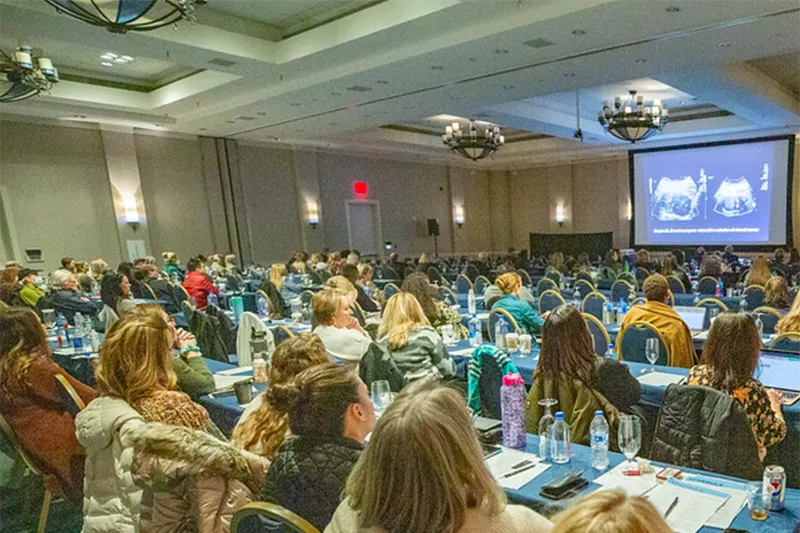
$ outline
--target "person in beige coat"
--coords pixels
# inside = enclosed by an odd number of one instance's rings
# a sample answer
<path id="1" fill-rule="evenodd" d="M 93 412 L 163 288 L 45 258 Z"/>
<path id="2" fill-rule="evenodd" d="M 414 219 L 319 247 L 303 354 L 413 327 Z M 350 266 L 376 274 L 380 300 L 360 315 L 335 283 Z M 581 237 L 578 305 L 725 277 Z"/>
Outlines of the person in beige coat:
<path id="1" fill-rule="evenodd" d="M 464 398 L 453 389 L 437 385 L 434 380 L 420 380 L 405 387 L 378 421 L 369 443 L 348 478 L 341 502 L 324 533 L 385 533 L 391 531 L 404 531 L 418 533 L 542 533 L 550 531 L 552 523 L 525 506 L 508 505 L 504 491 L 498 485 L 484 464 L 483 452 L 477 439 Z"/>
<path id="2" fill-rule="evenodd" d="M 218 440 L 205 432 L 189 428 L 155 423 L 150 423 L 136 429 L 131 437 L 134 458 L 131 468 L 132 480 L 142 491 L 140 518 L 140 533 L 228 533 L 233 513 L 253 500 L 253 495 L 260 493 L 269 463 L 257 455 L 238 450 L 229 444 Z"/>

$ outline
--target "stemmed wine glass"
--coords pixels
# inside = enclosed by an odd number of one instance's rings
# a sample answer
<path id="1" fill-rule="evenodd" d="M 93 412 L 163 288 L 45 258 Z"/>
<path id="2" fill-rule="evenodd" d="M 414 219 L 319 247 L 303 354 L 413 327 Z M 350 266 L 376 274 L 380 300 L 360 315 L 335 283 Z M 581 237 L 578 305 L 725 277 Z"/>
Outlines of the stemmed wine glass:
<path id="1" fill-rule="evenodd" d="M 42 312 L 42 321 L 46 326 L 49 331 L 51 331 L 55 325 L 56 321 L 56 315 L 54 309 L 43 309 Z"/>
<path id="2" fill-rule="evenodd" d="M 631 415 L 621 415 L 618 431 L 618 444 L 620 449 L 628 460 L 629 465 L 628 470 L 635 469 L 633 461 L 641 446 L 642 435 L 641 434 L 641 424 L 638 417 Z"/>
<path id="3" fill-rule="evenodd" d="M 554 423 L 555 419 L 551 411 L 551 407 L 557 404 L 557 400 L 550 398 L 545 398 L 538 401 L 538 405 L 544 407 L 544 413 L 539 422 L 538 428 L 539 444 L 539 457 L 544 460 L 548 458 L 550 450 L 551 430 Z"/>
<path id="4" fill-rule="evenodd" d="M 650 364 L 653 365 L 658 361 L 660 354 L 660 346 L 659 339 L 655 338 L 646 338 L 645 353 L 646 357 Z M 656 371 L 653 368 L 652 371 Z"/>
<path id="5" fill-rule="evenodd" d="M 389 382 L 386 380 L 373 381 L 371 385 L 371 396 L 375 407 L 375 411 L 379 414 L 382 414 L 389 406 L 392 400 L 392 395 Z"/>

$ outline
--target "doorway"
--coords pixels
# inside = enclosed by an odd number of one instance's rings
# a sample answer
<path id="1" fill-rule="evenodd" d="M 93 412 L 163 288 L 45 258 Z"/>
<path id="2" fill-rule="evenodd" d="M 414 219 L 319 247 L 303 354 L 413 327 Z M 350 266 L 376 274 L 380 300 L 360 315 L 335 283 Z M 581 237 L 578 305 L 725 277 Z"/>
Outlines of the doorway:
<path id="1" fill-rule="evenodd" d="M 379 244 L 383 241 L 380 214 L 380 204 L 376 201 L 360 201 L 346 200 L 346 211 L 348 234 L 348 244 L 350 249 L 358 250 L 363 256 L 372 255 L 377 256 L 383 251 Z"/>

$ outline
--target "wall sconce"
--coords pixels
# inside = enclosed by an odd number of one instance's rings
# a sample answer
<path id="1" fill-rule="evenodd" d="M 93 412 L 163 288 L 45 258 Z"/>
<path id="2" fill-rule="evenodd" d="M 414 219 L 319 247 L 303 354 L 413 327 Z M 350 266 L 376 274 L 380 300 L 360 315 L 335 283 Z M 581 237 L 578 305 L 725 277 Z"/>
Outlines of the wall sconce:
<path id="1" fill-rule="evenodd" d="M 312 201 L 308 201 L 306 205 L 307 211 L 307 221 L 313 229 L 317 229 L 316 228 L 320 221 L 319 212 L 319 208 L 317 203 Z"/>
<path id="2" fill-rule="evenodd" d="M 123 197 L 123 203 L 125 222 L 135 231 L 136 231 L 140 222 L 140 218 L 136 198 L 133 196 Z"/>
<path id="3" fill-rule="evenodd" d="M 564 222 L 565 222 L 564 209 L 563 205 L 557 205 L 556 210 L 556 222 L 558 223 L 559 227 L 563 226 Z"/>
<path id="4" fill-rule="evenodd" d="M 632 219 L 632 204 L 630 200 L 627 205 L 627 209 L 626 216 L 628 221 L 631 221 Z"/>
<path id="5" fill-rule="evenodd" d="M 454 219 L 459 228 L 463 228 L 462 227 L 465 221 L 465 215 L 463 206 L 455 206 L 455 212 Z"/>

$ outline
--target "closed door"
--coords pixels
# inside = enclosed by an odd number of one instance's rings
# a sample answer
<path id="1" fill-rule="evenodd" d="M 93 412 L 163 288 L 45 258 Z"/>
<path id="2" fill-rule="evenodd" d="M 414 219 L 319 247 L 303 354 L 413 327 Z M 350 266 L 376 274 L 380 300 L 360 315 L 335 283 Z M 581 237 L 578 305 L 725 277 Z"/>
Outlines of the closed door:
<path id="1" fill-rule="evenodd" d="M 347 204 L 348 214 L 348 224 L 349 248 L 357 250 L 363 255 L 377 254 L 378 250 L 378 233 L 377 222 L 378 218 L 376 213 L 377 205 L 370 203 L 364 203 L 355 202 Z"/>

